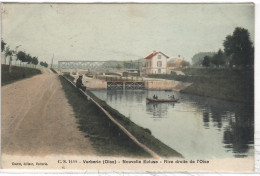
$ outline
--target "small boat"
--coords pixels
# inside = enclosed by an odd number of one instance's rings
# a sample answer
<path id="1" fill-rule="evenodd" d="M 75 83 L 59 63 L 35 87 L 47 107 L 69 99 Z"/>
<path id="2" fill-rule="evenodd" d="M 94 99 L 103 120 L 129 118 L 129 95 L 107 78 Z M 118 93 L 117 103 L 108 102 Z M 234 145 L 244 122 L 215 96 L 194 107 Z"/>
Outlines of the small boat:
<path id="1" fill-rule="evenodd" d="M 147 98 L 146 97 L 147 101 L 152 102 L 178 102 L 179 99 L 155 99 Z"/>

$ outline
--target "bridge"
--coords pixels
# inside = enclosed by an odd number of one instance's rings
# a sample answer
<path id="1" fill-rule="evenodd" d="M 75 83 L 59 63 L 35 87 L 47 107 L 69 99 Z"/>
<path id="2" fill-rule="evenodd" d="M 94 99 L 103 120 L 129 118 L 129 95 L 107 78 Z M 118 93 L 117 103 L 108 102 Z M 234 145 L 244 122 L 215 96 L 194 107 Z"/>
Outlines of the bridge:
<path id="1" fill-rule="evenodd" d="M 79 61 L 80 60 L 75 61 L 69 60 L 71 61 L 58 61 L 58 69 L 93 69 L 97 70 L 110 69 L 115 69 L 115 68 L 124 70 L 127 69 L 138 69 L 140 70 L 142 66 L 142 64 L 141 62 L 125 61 L 85 61 L 87 60 Z"/>
<path id="2" fill-rule="evenodd" d="M 120 64 L 122 65 L 123 61 L 58 61 L 58 72 L 68 73 L 76 78 L 77 78 L 79 74 L 83 74 L 83 81 L 86 86 L 91 89 L 96 89 L 119 90 L 129 90 L 142 89 L 165 90 L 170 90 L 176 87 L 176 86 L 180 84 L 174 81 L 157 79 L 146 78 L 141 76 L 141 72 L 137 69 L 121 68 L 115 68 L 115 65 Z"/>
<path id="3" fill-rule="evenodd" d="M 106 67 L 105 64 L 108 61 L 58 61 L 58 69 L 104 69 Z"/>

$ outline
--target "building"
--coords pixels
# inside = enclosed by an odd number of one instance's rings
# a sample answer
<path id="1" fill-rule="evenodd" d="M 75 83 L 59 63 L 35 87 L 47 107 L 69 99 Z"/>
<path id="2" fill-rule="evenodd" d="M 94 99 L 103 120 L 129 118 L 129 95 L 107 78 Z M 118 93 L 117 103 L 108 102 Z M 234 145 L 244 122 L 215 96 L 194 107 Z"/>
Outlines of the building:
<path id="1" fill-rule="evenodd" d="M 155 51 L 146 57 L 145 58 L 146 62 L 145 63 L 145 73 L 148 74 L 166 74 L 167 64 L 167 60 L 169 57 L 163 53 L 159 51 L 157 52 Z"/>

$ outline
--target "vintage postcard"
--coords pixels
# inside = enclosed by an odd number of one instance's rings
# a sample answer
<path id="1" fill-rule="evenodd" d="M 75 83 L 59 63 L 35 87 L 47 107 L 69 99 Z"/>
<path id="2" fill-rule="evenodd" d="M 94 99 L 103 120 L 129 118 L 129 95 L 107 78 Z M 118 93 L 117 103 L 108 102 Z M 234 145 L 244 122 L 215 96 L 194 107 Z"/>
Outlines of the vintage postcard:
<path id="1" fill-rule="evenodd" d="M 97 171 L 164 172 L 254 172 L 254 142 L 254 71 L 255 15 L 253 3 L 202 3 L 198 4 L 158 3 L 85 3 L 79 4 L 67 3 L 1 3 L 1 169 L 7 169 Z"/>

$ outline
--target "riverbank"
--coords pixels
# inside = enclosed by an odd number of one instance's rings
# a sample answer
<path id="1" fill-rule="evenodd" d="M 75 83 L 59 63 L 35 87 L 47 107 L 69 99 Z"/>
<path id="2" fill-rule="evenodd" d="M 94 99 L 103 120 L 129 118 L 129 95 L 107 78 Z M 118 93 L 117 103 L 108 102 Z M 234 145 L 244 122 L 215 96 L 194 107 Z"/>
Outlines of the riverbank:
<path id="1" fill-rule="evenodd" d="M 188 68 L 181 71 L 186 75 L 169 74 L 171 75 L 149 75 L 149 77 L 181 81 L 183 82 L 192 83 L 191 85 L 184 89 L 179 92 L 209 97 L 239 102 L 249 103 L 253 104 L 254 100 L 254 69 L 228 69 L 206 68 Z"/>
<path id="2" fill-rule="evenodd" d="M 35 75 L 40 74 L 41 74 L 41 71 L 38 69 L 22 67 L 12 66 L 12 71 L 13 72 L 9 73 L 9 65 L 5 65 L 3 63 L 1 66 L 2 71 L 2 76 L 1 85 L 3 86 L 14 82 L 22 79 L 29 78 Z"/>
<path id="3" fill-rule="evenodd" d="M 85 137 L 90 138 L 91 141 L 98 154 L 102 156 L 117 156 L 140 157 L 152 157 L 138 146 L 124 133 L 113 123 L 109 120 L 106 116 L 92 101 L 88 101 L 86 97 L 81 95 L 82 93 L 69 84 L 64 78 L 60 77 L 61 82 L 67 98 L 73 109 L 79 125 L 79 129 L 87 134 Z M 96 101 L 107 111 L 122 125 L 131 133 L 142 143 L 155 152 L 159 155 L 165 157 L 183 157 L 179 153 L 169 147 L 151 135 L 150 130 L 140 127 L 111 107 L 105 102 L 101 100 L 89 91 L 86 92 Z"/>

